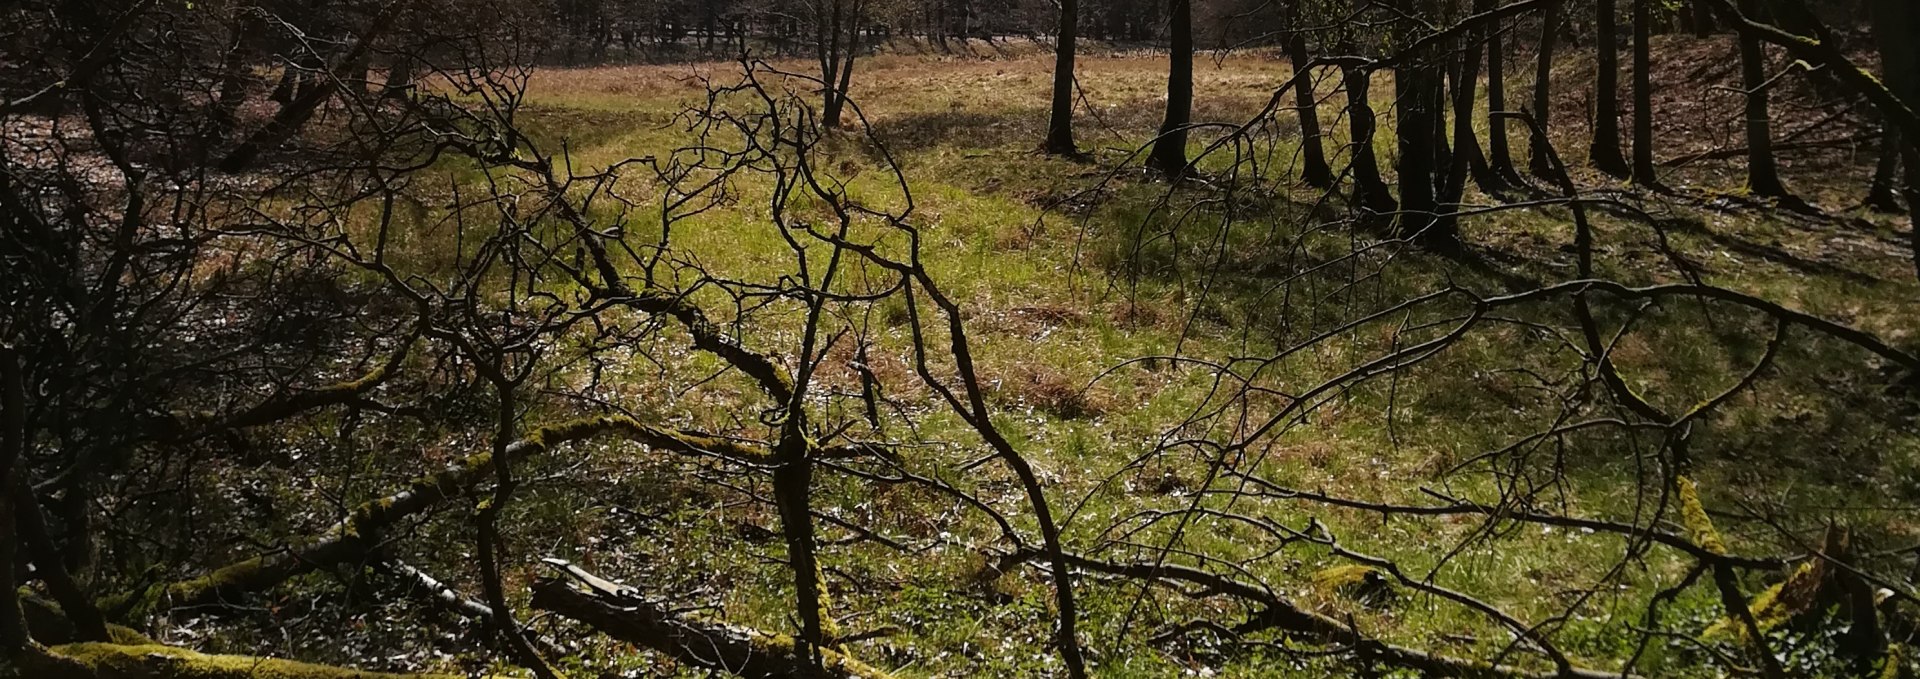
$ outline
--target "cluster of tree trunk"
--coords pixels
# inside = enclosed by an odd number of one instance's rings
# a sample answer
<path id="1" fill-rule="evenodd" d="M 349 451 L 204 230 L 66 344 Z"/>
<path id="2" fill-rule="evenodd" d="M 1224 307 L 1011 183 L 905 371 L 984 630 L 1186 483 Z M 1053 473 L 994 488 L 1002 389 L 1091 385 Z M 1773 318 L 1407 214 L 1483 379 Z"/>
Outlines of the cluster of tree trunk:
<path id="1" fill-rule="evenodd" d="M 1567 0 L 1530 0 L 1501 7 L 1475 0 L 1466 14 L 1448 16 L 1457 5 L 1425 0 L 1393 0 L 1399 18 L 1425 18 L 1424 30 L 1384 19 L 1388 37 L 1424 49 L 1395 54 L 1390 67 L 1372 60 L 1317 61 L 1310 40 L 1314 21 L 1304 0 L 1289 0 L 1278 4 L 1277 41 L 1297 70 L 1310 71 L 1338 62 L 1349 128 L 1348 163 L 1338 174 L 1351 183 L 1351 203 L 1373 214 L 1396 214 L 1400 234 L 1434 245 L 1451 245 L 1458 239 L 1450 213 L 1469 181 L 1493 195 L 1528 181 L 1515 170 L 1508 139 L 1509 123 L 1522 121 L 1529 141 L 1528 168 L 1535 177 L 1552 177 L 1554 74 Z M 1798 203 L 1779 175 L 1769 94 L 1786 74 L 1770 74 L 1768 45 L 1795 58 L 1818 54 L 1818 62 L 1865 75 L 1834 46 L 1840 42 L 1800 0 L 1699 0 L 1677 15 L 1685 28 L 1705 37 L 1721 26 L 1732 26 L 1740 74 L 1747 187 L 1752 196 Z M 1596 77 L 1587 161 L 1597 172 L 1661 190 L 1656 144 L 1653 39 L 1665 8 L 1652 0 L 1593 0 Z M 1914 182 L 1901 120 L 1913 111 L 1914 47 L 1899 36 L 1912 24 L 1915 9 L 1897 0 L 1870 1 L 1886 85 L 1851 78 L 1852 91 L 1871 100 L 1887 121 L 1865 205 L 1881 211 L 1897 212 Z M 1188 0 L 1168 0 L 1169 61 L 1165 113 L 1144 165 L 1166 177 L 1181 178 L 1194 170 L 1187 156 L 1193 95 L 1193 8 Z M 1078 156 L 1073 140 L 1074 58 L 1079 6 L 1071 0 L 1060 6 L 1052 106 L 1044 149 L 1052 155 Z M 1330 187 L 1337 177 L 1324 149 L 1315 82 L 1311 75 L 1291 81 L 1300 125 L 1300 180 L 1308 186 Z M 1507 105 L 1507 35 L 1528 14 L 1539 18 L 1531 102 L 1516 114 Z M 1381 174 L 1375 154 L 1376 114 L 1370 100 L 1372 75 L 1385 67 L 1395 75 L 1396 194 Z M 1484 63 L 1487 138 L 1483 145 L 1474 124 Z M 1621 106 L 1621 47 L 1628 49 L 1628 106 Z M 1328 54 L 1354 54 L 1350 34 Z M 1623 2 L 1629 18 L 1624 40 L 1620 23 Z M 1448 40 L 1422 43 L 1422 37 L 1441 34 Z M 1920 270 L 1920 237 L 1916 237 L 1916 268 Z M 1622 115 L 1628 118 L 1627 138 L 1623 140 Z"/>

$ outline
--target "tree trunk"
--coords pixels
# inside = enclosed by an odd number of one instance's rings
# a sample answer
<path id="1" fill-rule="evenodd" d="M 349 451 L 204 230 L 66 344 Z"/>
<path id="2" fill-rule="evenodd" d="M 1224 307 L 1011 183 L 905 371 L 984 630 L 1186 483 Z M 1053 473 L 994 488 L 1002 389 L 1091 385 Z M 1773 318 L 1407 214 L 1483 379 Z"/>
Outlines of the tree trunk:
<path id="1" fill-rule="evenodd" d="M 1177 178 L 1186 175 L 1188 163 L 1185 156 L 1192 101 L 1193 44 L 1190 0 L 1170 0 L 1170 38 L 1169 73 L 1167 84 L 1167 103 L 1162 125 L 1148 157 L 1148 166 L 1171 178 Z"/>
<path id="2" fill-rule="evenodd" d="M 1487 94 L 1489 113 L 1489 130 L 1486 162 L 1490 173 L 1498 177 L 1505 183 L 1519 183 L 1518 172 L 1513 163 L 1507 131 L 1507 121 L 1501 114 L 1507 111 L 1504 70 L 1505 64 L 1502 30 L 1496 21 L 1488 28 L 1487 55 L 1488 61 Z"/>
<path id="3" fill-rule="evenodd" d="M 388 66 L 383 84 L 382 97 L 398 97 L 405 96 L 413 84 L 414 59 L 410 54 L 401 54 L 395 56 Z"/>
<path id="4" fill-rule="evenodd" d="M 1865 204 L 1870 209 L 1876 212 L 1891 214 L 1897 214 L 1903 211 L 1898 195 L 1898 188 L 1901 182 L 1899 174 L 1900 167 L 1901 143 L 1898 131 L 1890 127 L 1883 134 L 1875 172 Z"/>
<path id="5" fill-rule="evenodd" d="M 1710 36 L 1714 29 L 1715 25 L 1711 3 L 1709 0 L 1692 0 L 1694 35 L 1699 38 L 1704 38 Z"/>
<path id="6" fill-rule="evenodd" d="M 1597 66 L 1595 90 L 1595 116 L 1593 138 L 1590 150 L 1590 159 L 1595 168 L 1611 176 L 1624 177 L 1630 170 L 1621 150 L 1621 139 L 1619 125 L 1618 80 L 1619 70 L 1616 0 L 1596 0 L 1596 30 Z"/>
<path id="7" fill-rule="evenodd" d="M 1300 75 L 1299 70 L 1305 68 L 1310 61 L 1306 37 L 1301 20 L 1301 5 L 1306 0 L 1290 0 L 1286 6 L 1286 28 L 1290 32 L 1286 39 L 1286 49 L 1289 61 L 1296 72 L 1295 96 L 1299 119 L 1303 182 L 1309 186 L 1325 188 L 1333 185 L 1334 177 L 1325 155 L 1320 124 L 1317 113 L 1317 89 L 1312 74 Z"/>
<path id="8" fill-rule="evenodd" d="M 1920 8 L 1911 0 L 1874 0 L 1870 5 L 1874 35 L 1880 51 L 1883 76 L 1888 88 L 1909 110 L 1920 110 L 1920 44 L 1914 37 L 1920 34 Z M 1907 203 L 1911 236 L 1911 247 L 1916 273 L 1920 275 L 1920 222 L 1915 221 L 1913 215 L 1920 212 L 1920 137 L 1910 133 L 1899 135 L 1899 150 L 1905 186 L 1902 191 Z"/>
<path id="9" fill-rule="evenodd" d="M 1485 29 L 1477 28 L 1470 31 L 1460 49 L 1456 67 L 1452 72 L 1452 94 L 1454 151 L 1451 163 L 1446 168 L 1446 177 L 1438 200 L 1443 204 L 1451 206 L 1441 217 L 1437 230 L 1457 236 L 1458 207 L 1464 195 L 1466 183 L 1470 173 L 1482 175 L 1488 174 L 1473 127 L 1473 112 L 1476 96 L 1475 89 L 1479 74 L 1480 44 L 1485 38 Z M 1490 0 L 1475 0 L 1473 7 L 1476 14 L 1490 7 Z M 1483 189 L 1490 191 L 1494 190 L 1483 185 Z"/>
<path id="10" fill-rule="evenodd" d="M 823 125 L 829 128 L 838 128 L 842 108 L 841 93 L 836 86 L 839 74 L 840 42 L 841 25 L 844 0 L 831 0 L 832 4 L 827 21 L 816 30 L 816 51 L 821 73 L 823 103 L 821 116 Z"/>
<path id="11" fill-rule="evenodd" d="M 1756 196 L 1779 198 L 1789 195 L 1778 175 L 1773 151 L 1770 117 L 1769 86 L 1765 70 L 1765 58 L 1759 38 L 1743 32 L 1737 36 L 1741 63 L 1742 87 L 1745 92 L 1745 129 L 1747 146 L 1748 182 L 1749 191 Z M 1753 0 L 1740 0 L 1742 13 L 1753 17 L 1757 12 L 1757 2 Z"/>
<path id="12" fill-rule="evenodd" d="M 1536 68 L 1531 115 L 1535 121 L 1530 138 L 1530 172 L 1540 176 L 1550 176 L 1553 170 L 1548 155 L 1551 109 L 1551 70 L 1557 40 L 1563 0 L 1554 0 L 1547 4 L 1543 15 L 1538 58 Z"/>
<path id="13" fill-rule="evenodd" d="M 858 20 L 860 7 L 857 3 L 854 8 L 853 16 L 848 18 L 853 27 L 849 29 L 843 28 L 846 41 L 844 51 L 840 58 L 837 84 L 833 88 L 837 95 L 825 122 L 830 126 L 839 126 L 850 88 L 851 74 L 860 46 L 859 41 Z"/>
<path id="14" fill-rule="evenodd" d="M 0 484 L 0 488 L 10 487 L 12 476 L 23 472 L 20 468 L 26 442 L 26 397 L 19 353 L 9 344 L 0 343 Z M 0 493 L 0 660 L 27 649 L 30 645 L 25 619 L 20 605 L 18 584 L 15 580 L 16 564 L 15 521 L 8 493 Z"/>
<path id="15" fill-rule="evenodd" d="M 1657 185 L 1658 179 L 1653 156 L 1652 107 L 1652 87 L 1650 69 L 1651 0 L 1633 0 L 1633 85 L 1634 93 L 1632 182 L 1646 186 Z"/>
<path id="16" fill-rule="evenodd" d="M 1054 155 L 1077 156 L 1079 152 L 1074 140 L 1072 125 L 1078 9 L 1078 0 L 1060 0 L 1059 25 L 1055 59 L 1050 122 L 1044 145 L 1045 152 Z"/>
<path id="17" fill-rule="evenodd" d="M 1433 68 L 1417 59 L 1395 72 L 1395 87 L 1397 116 L 1396 134 L 1398 145 L 1397 175 L 1400 207 L 1396 231 L 1400 237 L 1426 242 L 1444 241 L 1447 235 L 1433 232 L 1438 211 L 1434 189 L 1434 165 L 1437 155 L 1435 116 L 1438 110 L 1437 90 L 1433 85 Z"/>
<path id="18" fill-rule="evenodd" d="M 1344 83 L 1347 94 L 1351 143 L 1351 173 L 1354 184 L 1354 204 L 1363 210 L 1379 213 L 1393 212 L 1397 206 L 1379 172 L 1374 146 L 1374 139 L 1376 124 L 1375 115 L 1369 101 L 1371 71 L 1342 65 Z"/>

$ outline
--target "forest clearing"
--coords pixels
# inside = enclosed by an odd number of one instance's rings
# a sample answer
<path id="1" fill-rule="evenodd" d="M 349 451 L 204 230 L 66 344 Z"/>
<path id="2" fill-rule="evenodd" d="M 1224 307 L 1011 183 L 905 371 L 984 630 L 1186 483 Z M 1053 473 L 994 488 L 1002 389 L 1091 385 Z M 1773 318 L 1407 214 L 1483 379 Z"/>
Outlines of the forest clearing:
<path id="1" fill-rule="evenodd" d="M 1 671 L 29 677 L 426 677 L 1413 676 L 1528 677 L 1913 676 L 1920 591 L 1920 244 L 1912 224 L 1920 50 L 1879 43 L 1864 2 L 1807 11 L 1799 1 L 1664 3 L 1573 0 L 1169 4 L 1146 29 L 1098 14 L 1115 35 L 1066 41 L 1046 21 L 1075 2 L 965 11 L 970 30 L 856 0 L 819 0 L 791 13 L 747 8 L 690 25 L 649 17 L 573 22 L 583 2 L 535 10 L 422 0 L 300 11 L 237 2 L 195 7 L 117 0 L 16 11 L 62 46 L 36 59 L 32 29 L 8 32 L 0 78 L 0 289 L 0 475 Z"/>

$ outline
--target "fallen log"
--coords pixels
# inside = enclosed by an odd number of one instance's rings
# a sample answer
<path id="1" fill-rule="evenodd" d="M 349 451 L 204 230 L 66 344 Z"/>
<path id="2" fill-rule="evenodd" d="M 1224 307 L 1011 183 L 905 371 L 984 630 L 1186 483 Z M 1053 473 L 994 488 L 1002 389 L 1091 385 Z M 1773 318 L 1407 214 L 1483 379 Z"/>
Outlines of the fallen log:
<path id="1" fill-rule="evenodd" d="M 569 575 L 566 579 L 550 578 L 539 581 L 533 588 L 532 607 L 581 622 L 617 640 L 648 648 L 690 665 L 751 678 L 815 677 L 837 679 L 887 679 L 890 675 L 832 648 L 820 648 L 820 668 L 811 667 L 807 658 L 796 656 L 793 637 L 701 619 L 673 612 L 665 603 L 647 598 L 630 589 L 605 581 L 559 560 L 547 560 Z"/>
<path id="2" fill-rule="evenodd" d="M 126 645 L 109 643 L 87 642 L 43 648 L 31 647 L 14 654 L 9 668 L 6 660 L 0 660 L 0 676 L 57 677 L 64 679 L 464 679 L 458 675 L 427 673 L 382 673 L 263 657 L 206 654 L 182 648 L 157 644 Z"/>

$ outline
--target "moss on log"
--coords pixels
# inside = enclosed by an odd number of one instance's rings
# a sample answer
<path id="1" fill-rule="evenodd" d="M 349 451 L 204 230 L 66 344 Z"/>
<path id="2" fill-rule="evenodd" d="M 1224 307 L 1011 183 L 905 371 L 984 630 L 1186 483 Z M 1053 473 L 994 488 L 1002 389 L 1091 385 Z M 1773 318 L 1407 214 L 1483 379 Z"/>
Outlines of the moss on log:
<path id="1" fill-rule="evenodd" d="M 16 656 L 9 676 L 87 679 L 461 679 L 455 675 L 424 673 L 384 673 L 253 656 L 203 654 L 187 649 L 157 644 L 120 644 L 88 642 L 25 650 Z"/>

